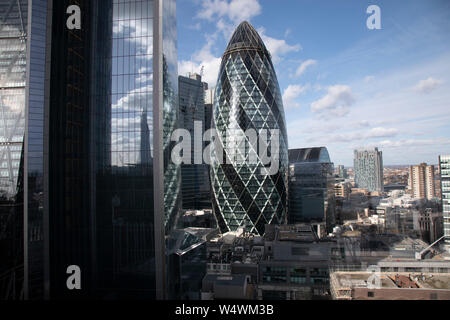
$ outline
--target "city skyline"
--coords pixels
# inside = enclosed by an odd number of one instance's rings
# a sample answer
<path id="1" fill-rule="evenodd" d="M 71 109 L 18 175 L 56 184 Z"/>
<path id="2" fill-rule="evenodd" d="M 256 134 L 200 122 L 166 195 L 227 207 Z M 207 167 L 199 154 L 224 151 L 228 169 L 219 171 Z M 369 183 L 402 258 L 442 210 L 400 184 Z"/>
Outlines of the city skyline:
<path id="1" fill-rule="evenodd" d="M 450 136 L 447 86 L 450 81 L 449 4 L 441 0 L 398 2 L 387 1 L 317 0 L 95 0 L 1 0 L 0 5 L 0 237 L 0 302 L 14 300 L 100 301 L 129 300 L 158 301 L 157 309 L 172 316 L 247 315 L 282 317 L 277 300 L 450 300 Z"/>
<path id="2" fill-rule="evenodd" d="M 352 167 L 353 149 L 378 147 L 384 154 L 386 165 L 411 165 L 423 162 L 437 164 L 439 153 L 449 153 L 450 133 L 446 125 L 450 117 L 446 107 L 450 94 L 445 89 L 449 82 L 450 46 L 445 40 L 450 24 L 446 18 L 450 10 L 450 5 L 441 1 L 411 1 L 406 5 L 381 1 L 377 3 L 381 10 L 381 30 L 369 30 L 366 26 L 368 1 L 362 1 L 313 3 L 309 1 L 285 1 L 281 7 L 271 1 L 259 0 L 213 0 L 201 1 L 193 0 L 180 2 L 178 11 L 179 29 L 179 73 L 201 72 L 203 65 L 204 81 L 214 88 L 221 55 L 234 27 L 243 20 L 249 20 L 261 35 L 271 53 L 279 80 L 286 112 L 289 149 L 327 146 L 334 163 Z"/>

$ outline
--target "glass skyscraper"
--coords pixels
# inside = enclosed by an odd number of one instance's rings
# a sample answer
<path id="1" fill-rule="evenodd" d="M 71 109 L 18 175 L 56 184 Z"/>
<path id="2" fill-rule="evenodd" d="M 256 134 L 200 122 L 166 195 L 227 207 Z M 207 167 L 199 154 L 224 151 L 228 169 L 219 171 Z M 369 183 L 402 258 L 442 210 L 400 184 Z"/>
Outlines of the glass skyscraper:
<path id="1" fill-rule="evenodd" d="M 379 148 L 375 148 L 371 150 L 354 150 L 354 161 L 355 183 L 358 188 L 366 189 L 370 192 L 383 192 L 384 188 L 383 171 L 383 165 L 382 152 L 377 149 Z"/>
<path id="2" fill-rule="evenodd" d="M 446 237 L 445 241 L 447 249 L 450 253 L 450 155 L 441 155 L 439 158 L 440 171 L 441 179 L 441 194 L 443 214 L 444 234 Z"/>
<path id="3" fill-rule="evenodd" d="M 243 22 L 236 29 L 223 56 L 214 99 L 213 124 L 218 133 L 218 143 L 224 151 L 222 160 L 217 153 L 218 148 L 216 144 L 212 166 L 213 206 L 221 232 L 234 231 L 243 225 L 248 232 L 259 235 L 264 234 L 265 224 L 280 224 L 286 221 L 287 208 L 288 168 L 288 145 L 283 104 L 277 79 L 270 55 L 258 33 L 248 22 Z M 227 152 L 227 131 L 242 135 L 249 129 L 254 129 L 259 136 L 262 130 L 279 129 L 279 153 L 271 156 L 279 162 L 279 170 L 272 175 L 261 172 L 265 165 L 255 147 L 246 137 L 244 154 L 239 155 L 246 160 L 241 161 Z M 258 154 L 256 161 L 249 161 L 251 153 Z"/>
<path id="4" fill-rule="evenodd" d="M 288 219 L 289 223 L 293 224 L 305 222 L 325 222 L 329 231 L 335 220 L 334 187 L 334 166 L 330 159 L 328 151 L 324 146 L 320 148 L 315 148 L 297 149 L 289 150 L 289 210 Z"/>
<path id="5" fill-rule="evenodd" d="M 191 164 L 181 164 L 182 178 L 182 197 L 183 209 L 187 210 L 192 209 L 211 209 L 211 193 L 209 171 L 209 166 L 206 164 L 195 164 L 195 154 L 199 155 L 201 160 L 203 157 L 203 152 L 205 143 L 201 139 L 201 143 L 196 144 L 194 135 L 196 131 L 203 138 L 205 131 L 209 129 L 210 125 L 207 121 L 206 117 L 205 96 L 205 91 L 208 87 L 208 83 L 202 82 L 201 76 L 197 74 L 191 74 L 187 77 L 183 76 L 179 76 L 179 111 L 180 128 L 188 131 L 191 136 Z M 197 144 L 198 150 L 195 150 Z"/>
<path id="6" fill-rule="evenodd" d="M 117 0 L 82 0 L 75 2 L 81 8 L 81 29 L 70 30 L 67 26 L 67 8 L 74 3 L 68 0 L 22 0 L 0 2 L 0 58 L 2 71 L 0 81 L 1 123 L 0 142 L 1 154 L 0 193 L 2 204 L 0 211 L 0 282 L 15 281 L 14 291 L 0 293 L 11 298 L 39 299 L 46 298 L 165 298 L 167 273 L 165 250 L 166 236 L 175 228 L 180 207 L 180 167 L 170 161 L 171 133 L 178 125 L 178 99 L 176 17 L 176 0 L 121 1 Z M 67 267 L 71 265 L 79 266 L 82 272 L 82 290 L 67 290 Z"/>

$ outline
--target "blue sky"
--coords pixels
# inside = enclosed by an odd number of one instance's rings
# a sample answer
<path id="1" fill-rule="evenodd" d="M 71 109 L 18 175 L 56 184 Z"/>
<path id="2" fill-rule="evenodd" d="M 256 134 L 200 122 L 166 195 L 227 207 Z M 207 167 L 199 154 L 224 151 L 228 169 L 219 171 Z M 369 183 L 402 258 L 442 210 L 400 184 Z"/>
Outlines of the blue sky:
<path id="1" fill-rule="evenodd" d="M 220 58 L 235 27 L 243 20 L 248 20 L 259 32 L 272 55 L 280 85 L 286 115 L 290 148 L 326 146 L 334 163 L 352 166 L 354 148 L 377 147 L 383 151 L 384 163 L 388 165 L 427 162 L 436 164 L 439 154 L 450 154 L 450 1 L 440 0 L 377 1 L 347 0 L 178 0 L 177 4 L 179 73 L 198 72 L 204 66 L 204 80 L 214 87 L 220 62 Z M 369 30 L 366 25 L 368 5 L 378 5 L 381 10 L 381 30 Z"/>

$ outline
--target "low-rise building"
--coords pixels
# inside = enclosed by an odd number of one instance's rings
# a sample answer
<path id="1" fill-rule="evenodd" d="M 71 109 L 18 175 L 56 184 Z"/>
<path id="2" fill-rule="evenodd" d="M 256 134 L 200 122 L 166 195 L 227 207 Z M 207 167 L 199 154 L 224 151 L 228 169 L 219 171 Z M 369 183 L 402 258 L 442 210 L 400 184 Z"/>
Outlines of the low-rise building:
<path id="1" fill-rule="evenodd" d="M 332 298 L 335 300 L 450 300 L 450 274 L 434 273 L 419 273 L 397 272 L 393 273 L 389 272 L 381 272 L 377 273 L 371 272 L 333 272 L 330 277 Z"/>

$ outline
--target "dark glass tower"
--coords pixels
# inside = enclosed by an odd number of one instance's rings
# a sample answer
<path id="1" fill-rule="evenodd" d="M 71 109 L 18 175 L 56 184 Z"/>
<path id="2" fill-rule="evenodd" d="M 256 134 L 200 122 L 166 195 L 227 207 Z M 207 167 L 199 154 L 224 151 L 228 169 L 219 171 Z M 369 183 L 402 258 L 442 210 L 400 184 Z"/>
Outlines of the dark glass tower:
<path id="1" fill-rule="evenodd" d="M 201 80 L 201 76 L 196 74 L 190 74 L 189 77 L 179 76 L 179 88 L 180 128 L 187 130 L 191 135 L 191 150 L 192 152 L 190 164 L 182 164 L 182 195 L 183 209 L 187 210 L 194 209 L 198 210 L 211 208 L 211 195 L 209 171 L 209 166 L 206 164 L 195 164 L 195 159 L 194 154 L 198 153 L 202 159 L 204 147 L 204 142 L 198 145 L 199 150 L 195 150 L 194 135 L 196 129 L 202 136 L 210 125 L 206 123 L 205 90 L 208 85 Z"/>
<path id="2" fill-rule="evenodd" d="M 334 188 L 334 166 L 330 159 L 328 151 L 324 146 L 320 148 L 310 148 L 289 150 L 289 214 L 288 221 L 292 224 L 300 223 L 321 222 L 325 223 L 329 232 L 335 221 Z"/>
<path id="3" fill-rule="evenodd" d="M 212 166 L 213 200 L 214 209 L 221 231 L 234 231 L 241 226 L 245 226 L 246 230 L 252 233 L 262 235 L 266 224 L 280 224 L 285 222 L 287 213 L 288 163 L 288 146 L 283 105 L 277 79 L 270 55 L 258 33 L 248 22 L 242 22 L 234 33 L 223 56 L 214 99 L 213 125 L 218 132 L 218 143 L 224 150 L 224 159 L 218 159 L 217 146 Z M 255 146 L 247 145 L 244 154 L 245 161 L 236 161 L 228 153 L 226 135 L 229 129 L 242 135 L 249 129 L 254 129 L 259 135 L 264 128 L 268 131 L 272 129 L 279 129 L 279 156 L 272 155 L 279 163 L 279 170 L 273 175 L 263 174 L 262 169 L 266 167 L 258 152 L 257 161 L 249 161 L 249 156 Z"/>
<path id="4" fill-rule="evenodd" d="M 28 25 L 28 5 L 26 0 L 14 1 L 0 1 L 0 63 L 0 299 L 17 299 L 22 297 L 20 292 L 23 287 L 24 268 L 23 251 L 24 247 L 23 236 L 24 200 L 24 141 L 26 114 L 27 55 Z"/>
<path id="5" fill-rule="evenodd" d="M 15 292 L 23 292 L 24 299 L 62 298 L 164 298 L 166 294 L 166 269 L 165 242 L 168 233 L 174 228 L 180 208 L 180 168 L 170 162 L 171 132 L 176 128 L 178 104 L 176 17 L 176 0 L 121 1 L 117 0 L 76 0 L 81 10 L 81 29 L 69 30 L 66 24 L 68 6 L 75 4 L 69 0 L 31 0 L 0 2 L 0 13 L 9 19 L 1 21 L 0 58 L 8 59 L 11 71 L 6 82 L 0 82 L 2 107 L 5 111 L 0 117 L 0 123 L 17 121 L 16 132 L 3 135 L 1 150 L 8 150 L 11 176 L 1 181 L 0 195 L 4 195 L 1 223 L 8 221 L 8 239 L 5 243 L 0 236 L 0 275 L 8 271 L 8 281 L 13 277 L 18 284 Z M 67 290 L 67 266 L 78 265 L 82 270 L 81 290 Z M 13 50 L 17 58 L 2 53 Z"/>

